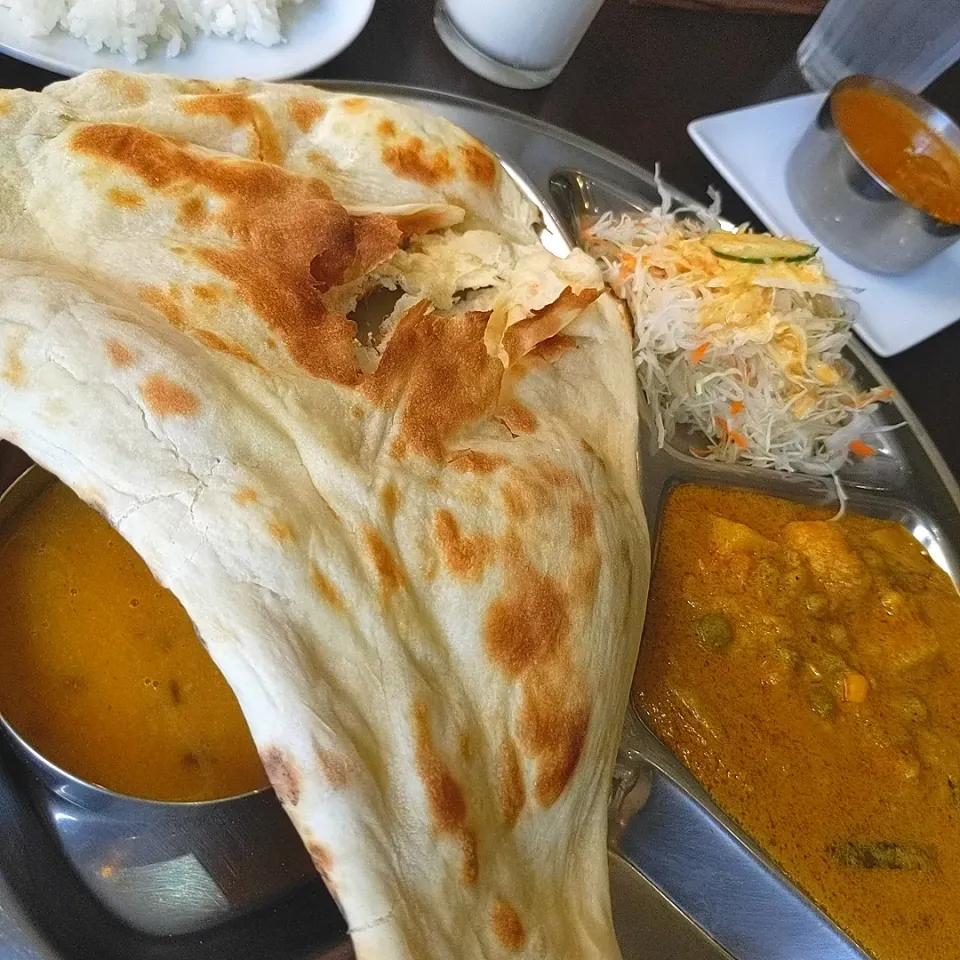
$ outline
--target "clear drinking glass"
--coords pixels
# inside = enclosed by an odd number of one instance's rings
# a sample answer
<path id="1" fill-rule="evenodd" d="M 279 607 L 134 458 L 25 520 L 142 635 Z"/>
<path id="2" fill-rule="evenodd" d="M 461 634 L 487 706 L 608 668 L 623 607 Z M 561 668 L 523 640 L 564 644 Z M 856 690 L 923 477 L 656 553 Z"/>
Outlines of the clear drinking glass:
<path id="1" fill-rule="evenodd" d="M 949 67 L 960 58 L 960 0 L 829 0 L 813 27 L 801 43 L 797 55 L 798 66 L 811 87 L 816 90 L 831 88 L 839 80 L 852 74 L 868 74 L 893 81 L 914 92 L 920 92 Z"/>
<path id="2" fill-rule="evenodd" d="M 604 0 L 437 0 L 434 21 L 438 34 L 453 55 L 474 72 L 500 85 L 522 89 L 532 89 L 547 85 L 559 75 L 602 5 Z"/>

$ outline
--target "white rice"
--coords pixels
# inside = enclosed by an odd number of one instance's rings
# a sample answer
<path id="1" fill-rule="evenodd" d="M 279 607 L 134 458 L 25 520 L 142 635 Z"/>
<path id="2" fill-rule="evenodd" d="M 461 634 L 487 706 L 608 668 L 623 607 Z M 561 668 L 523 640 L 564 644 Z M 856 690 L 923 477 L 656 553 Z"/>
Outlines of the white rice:
<path id="1" fill-rule="evenodd" d="M 33 36 L 46 36 L 59 27 L 87 43 L 95 51 L 106 49 L 123 55 L 131 64 L 146 57 L 150 44 L 164 43 L 167 57 L 176 56 L 184 49 L 188 40 L 199 35 L 210 35 L 238 40 L 248 39 L 269 47 L 281 41 L 279 9 L 285 2 L 298 4 L 302 0 L 0 0 L 0 5 L 9 7 L 15 19 Z"/>

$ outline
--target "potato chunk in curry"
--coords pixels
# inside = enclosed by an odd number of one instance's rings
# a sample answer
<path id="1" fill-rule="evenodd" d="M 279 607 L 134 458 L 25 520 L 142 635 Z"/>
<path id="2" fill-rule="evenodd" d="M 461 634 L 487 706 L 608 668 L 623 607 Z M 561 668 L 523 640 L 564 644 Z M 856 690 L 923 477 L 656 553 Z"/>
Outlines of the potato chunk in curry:
<path id="1" fill-rule="evenodd" d="M 635 703 L 654 731 L 682 758 L 715 798 L 843 928 L 880 960 L 960 957 L 960 919 L 953 907 L 960 893 L 960 598 L 951 582 L 903 527 L 858 515 L 832 523 L 829 511 L 750 492 L 685 485 L 673 491 L 666 506 L 635 685 Z"/>

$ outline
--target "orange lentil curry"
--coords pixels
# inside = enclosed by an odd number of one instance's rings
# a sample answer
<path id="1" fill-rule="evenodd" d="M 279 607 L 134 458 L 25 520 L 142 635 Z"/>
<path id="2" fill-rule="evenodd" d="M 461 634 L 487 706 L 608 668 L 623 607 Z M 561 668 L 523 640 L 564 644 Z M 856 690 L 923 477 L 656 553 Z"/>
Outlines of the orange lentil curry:
<path id="1" fill-rule="evenodd" d="M 934 960 L 960 957 L 960 739 L 960 599 L 950 580 L 901 525 L 856 515 L 832 523 L 829 511 L 751 492 L 683 485 L 670 494 L 665 511 L 635 685 L 636 706 L 658 736 L 678 754 L 716 800 L 842 928 L 880 960 Z"/>
<path id="2" fill-rule="evenodd" d="M 0 544 L 3 587 L 0 591 L 0 713 L 43 756 L 77 777 L 125 794 L 154 800 L 191 801 L 228 797 L 266 786 L 265 774 L 235 697 L 197 638 L 190 621 L 178 601 L 155 581 L 144 562 L 102 517 L 61 484 L 53 484 L 23 511 Z"/>
<path id="3" fill-rule="evenodd" d="M 837 91 L 832 100 L 832 114 L 837 126 L 858 158 L 900 196 L 944 223 L 960 224 L 960 154 L 904 104 L 875 89 L 853 87 Z"/>

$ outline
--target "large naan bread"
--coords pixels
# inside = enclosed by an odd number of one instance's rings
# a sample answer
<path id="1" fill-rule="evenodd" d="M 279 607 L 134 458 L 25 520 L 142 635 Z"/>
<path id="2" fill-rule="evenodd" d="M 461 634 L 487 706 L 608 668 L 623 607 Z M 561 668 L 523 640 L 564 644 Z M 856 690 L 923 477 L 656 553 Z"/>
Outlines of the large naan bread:
<path id="1" fill-rule="evenodd" d="M 103 512 L 182 602 L 242 706 L 272 783 L 345 915 L 360 958 L 617 958 L 606 877 L 606 797 L 641 626 L 648 573 L 648 540 L 638 495 L 635 382 L 628 325 L 584 254 L 557 261 L 535 244 L 533 209 L 482 145 L 447 122 L 404 105 L 293 86 L 202 83 L 100 72 L 32 93 L 0 96 L 0 431 Z M 402 293 L 378 340 L 359 344 L 348 313 L 372 286 Z"/>

